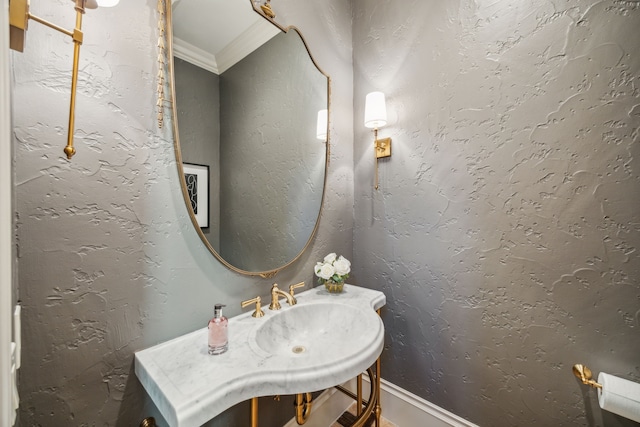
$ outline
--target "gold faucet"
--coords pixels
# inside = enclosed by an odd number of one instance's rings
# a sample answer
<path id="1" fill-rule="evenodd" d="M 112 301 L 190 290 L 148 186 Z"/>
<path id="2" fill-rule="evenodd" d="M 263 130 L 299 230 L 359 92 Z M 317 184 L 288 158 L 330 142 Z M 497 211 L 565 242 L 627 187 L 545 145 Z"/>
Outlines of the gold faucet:
<path id="1" fill-rule="evenodd" d="M 279 302 L 279 296 L 282 296 L 286 298 L 287 302 L 290 306 L 296 305 L 297 301 L 291 294 L 279 289 L 277 283 L 274 283 L 271 290 L 271 303 L 269 306 L 269 310 L 280 310 L 281 306 Z"/>

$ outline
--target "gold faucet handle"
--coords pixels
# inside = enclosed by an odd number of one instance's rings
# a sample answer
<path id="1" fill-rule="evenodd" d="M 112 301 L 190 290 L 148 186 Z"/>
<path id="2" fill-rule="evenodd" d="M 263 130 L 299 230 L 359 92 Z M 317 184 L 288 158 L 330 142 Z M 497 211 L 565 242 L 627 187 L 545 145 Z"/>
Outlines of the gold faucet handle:
<path id="1" fill-rule="evenodd" d="M 252 317 L 259 318 L 264 316 L 265 315 L 262 309 L 261 308 L 261 298 L 262 297 L 258 296 L 257 297 L 252 299 L 241 302 L 241 308 L 244 308 L 254 303 L 255 303 L 255 310 L 252 315 Z"/>
<path id="2" fill-rule="evenodd" d="M 292 297 L 294 296 L 295 290 L 296 289 L 301 288 L 305 286 L 305 282 L 304 281 L 299 283 L 290 285 L 289 288 L 289 292 Z"/>

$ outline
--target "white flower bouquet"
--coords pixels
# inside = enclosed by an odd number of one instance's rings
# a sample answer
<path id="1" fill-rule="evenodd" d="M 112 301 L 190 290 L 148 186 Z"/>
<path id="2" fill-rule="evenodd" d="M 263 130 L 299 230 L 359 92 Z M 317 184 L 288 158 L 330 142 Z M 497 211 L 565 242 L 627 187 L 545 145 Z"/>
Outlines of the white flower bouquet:
<path id="1" fill-rule="evenodd" d="M 342 255 L 338 257 L 335 253 L 330 253 L 325 257 L 323 261 L 317 263 L 314 268 L 315 275 L 318 277 L 318 283 L 324 283 L 327 289 L 331 292 L 335 288 L 330 287 L 336 285 L 339 287 L 338 293 L 342 291 L 342 286 L 344 282 L 349 276 L 351 264 L 350 261 L 343 257 Z"/>

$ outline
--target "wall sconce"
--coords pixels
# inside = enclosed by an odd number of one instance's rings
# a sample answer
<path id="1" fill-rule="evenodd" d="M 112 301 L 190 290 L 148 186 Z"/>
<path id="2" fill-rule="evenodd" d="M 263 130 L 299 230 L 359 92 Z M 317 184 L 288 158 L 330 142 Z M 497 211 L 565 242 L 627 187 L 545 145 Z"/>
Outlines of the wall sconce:
<path id="1" fill-rule="evenodd" d="M 374 188 L 378 190 L 378 159 L 391 156 L 391 138 L 378 139 L 378 129 L 387 124 L 387 118 L 385 96 L 383 92 L 372 92 L 366 95 L 364 125 L 368 128 L 372 128 L 374 132 L 375 175 L 375 183 Z"/>
<path id="2" fill-rule="evenodd" d="M 69 160 L 74 155 L 76 151 L 73 145 L 73 139 L 75 112 L 75 99 L 78 75 L 80 46 L 83 42 L 82 21 L 82 16 L 85 12 L 85 9 L 94 9 L 98 7 L 108 7 L 115 6 L 120 0 L 71 0 L 75 3 L 76 17 L 76 21 L 75 28 L 71 31 L 65 29 L 30 13 L 29 9 L 30 7 L 29 0 L 10 0 L 10 48 L 20 52 L 24 51 L 26 36 L 26 32 L 28 25 L 28 20 L 31 19 L 69 36 L 73 39 L 74 47 L 74 53 L 71 88 L 69 123 L 67 142 L 64 152 Z"/>
<path id="3" fill-rule="evenodd" d="M 317 121 L 316 138 L 321 141 L 326 142 L 328 133 L 328 109 L 318 110 Z"/>

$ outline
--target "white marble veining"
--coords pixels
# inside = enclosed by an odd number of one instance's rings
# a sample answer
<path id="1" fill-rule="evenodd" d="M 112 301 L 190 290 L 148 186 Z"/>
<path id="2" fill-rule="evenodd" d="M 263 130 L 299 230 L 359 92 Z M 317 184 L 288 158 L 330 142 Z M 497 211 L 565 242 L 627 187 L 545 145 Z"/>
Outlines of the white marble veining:
<path id="1" fill-rule="evenodd" d="M 229 352 L 213 357 L 207 353 L 207 332 L 205 328 L 138 352 L 135 356 L 135 373 L 169 424 L 175 427 L 200 426 L 233 405 L 250 398 L 268 395 L 301 393 L 325 389 L 351 379 L 373 364 L 382 351 L 384 340 L 384 325 L 375 311 L 386 303 L 385 295 L 381 292 L 345 284 L 344 293 L 330 296 L 322 287 L 314 288 L 296 295 L 298 305 L 291 307 L 283 303 L 280 311 L 264 310 L 265 316 L 261 318 L 251 318 L 252 310 L 229 320 Z M 293 347 L 305 347 L 302 353 L 294 353 Z"/>

